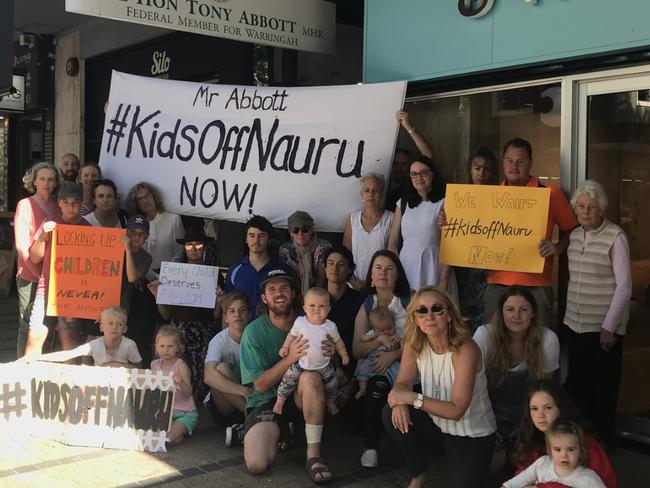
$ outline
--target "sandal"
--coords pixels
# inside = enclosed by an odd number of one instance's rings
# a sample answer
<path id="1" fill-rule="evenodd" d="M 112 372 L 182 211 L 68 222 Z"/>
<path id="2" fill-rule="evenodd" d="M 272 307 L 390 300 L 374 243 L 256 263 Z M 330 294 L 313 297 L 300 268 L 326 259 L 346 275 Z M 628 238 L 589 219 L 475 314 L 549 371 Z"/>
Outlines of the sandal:
<path id="1" fill-rule="evenodd" d="M 328 482 L 332 480 L 333 476 L 331 472 L 321 457 L 311 457 L 306 460 L 305 466 L 308 474 L 310 478 L 313 483 L 318 484 Z M 324 473 L 329 473 L 328 477 L 324 477 Z"/>

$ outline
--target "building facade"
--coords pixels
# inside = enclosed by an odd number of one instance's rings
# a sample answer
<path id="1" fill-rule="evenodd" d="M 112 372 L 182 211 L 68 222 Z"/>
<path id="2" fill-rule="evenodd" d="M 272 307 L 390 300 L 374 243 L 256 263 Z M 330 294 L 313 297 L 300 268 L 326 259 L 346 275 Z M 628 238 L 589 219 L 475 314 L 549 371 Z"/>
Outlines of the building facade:
<path id="1" fill-rule="evenodd" d="M 650 417 L 650 380 L 645 372 L 650 358 L 650 339 L 644 330 L 650 315 L 648 302 L 650 277 L 650 25 L 646 21 L 650 5 L 642 0 L 579 0 L 568 2 L 521 0 L 469 2 L 413 0 L 406 2 L 366 0 L 364 48 L 364 83 L 409 79 L 409 87 L 405 105 L 417 130 L 432 142 L 439 166 L 448 181 L 468 182 L 468 157 L 480 146 L 488 146 L 499 156 L 504 143 L 515 136 L 529 140 L 534 148 L 532 172 L 545 184 L 559 186 L 569 194 L 583 179 L 594 179 L 605 185 L 610 203 L 605 216 L 623 227 L 630 242 L 634 285 L 630 324 L 625 342 L 623 383 L 619 398 L 620 430 L 630 436 L 648 437 L 649 431 L 645 424 Z M 398 145 L 408 146 L 409 138 L 402 134 Z"/>

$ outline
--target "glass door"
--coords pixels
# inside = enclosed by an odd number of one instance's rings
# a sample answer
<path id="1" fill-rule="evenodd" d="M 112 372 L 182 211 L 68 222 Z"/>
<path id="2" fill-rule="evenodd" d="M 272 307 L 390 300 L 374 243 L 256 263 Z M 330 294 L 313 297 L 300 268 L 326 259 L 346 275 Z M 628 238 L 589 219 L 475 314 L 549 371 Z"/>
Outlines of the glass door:
<path id="1" fill-rule="evenodd" d="M 650 443 L 650 75 L 637 75 L 596 81 L 578 83 L 578 179 L 594 179 L 605 186 L 609 202 L 605 217 L 623 228 L 630 243 L 633 290 L 629 321 L 624 344 L 622 381 L 618 401 L 617 430 L 625 437 Z"/>

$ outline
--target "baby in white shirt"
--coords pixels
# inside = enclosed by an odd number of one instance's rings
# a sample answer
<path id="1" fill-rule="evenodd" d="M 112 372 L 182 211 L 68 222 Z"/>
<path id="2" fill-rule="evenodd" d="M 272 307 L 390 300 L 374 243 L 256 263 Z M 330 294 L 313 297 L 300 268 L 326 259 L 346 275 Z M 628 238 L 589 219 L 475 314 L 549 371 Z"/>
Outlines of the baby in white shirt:
<path id="1" fill-rule="evenodd" d="M 503 488 L 521 488 L 546 482 L 555 482 L 576 488 L 605 488 L 605 484 L 594 471 L 584 466 L 586 459 L 586 452 L 583 432 L 579 425 L 574 422 L 559 418 L 546 431 L 547 456 L 542 456 L 520 474 L 503 484 Z"/>
<path id="2" fill-rule="evenodd" d="M 281 357 L 286 357 L 289 353 L 289 348 L 299 335 L 308 340 L 309 346 L 305 354 L 289 367 L 283 376 L 277 392 L 277 400 L 272 410 L 277 414 L 281 414 L 287 398 L 297 387 L 301 373 L 306 370 L 311 371 L 317 371 L 321 376 L 326 390 L 328 411 L 333 415 L 339 412 L 335 401 L 338 387 L 335 370 L 330 357 L 325 356 L 319 345 L 330 336 L 335 344 L 336 351 L 340 357 L 343 365 L 347 365 L 349 361 L 349 356 L 335 324 L 326 318 L 331 309 L 329 293 L 325 289 L 315 287 L 308 290 L 304 297 L 304 309 L 306 317 L 301 316 L 297 318 L 283 345 L 278 352 Z"/>

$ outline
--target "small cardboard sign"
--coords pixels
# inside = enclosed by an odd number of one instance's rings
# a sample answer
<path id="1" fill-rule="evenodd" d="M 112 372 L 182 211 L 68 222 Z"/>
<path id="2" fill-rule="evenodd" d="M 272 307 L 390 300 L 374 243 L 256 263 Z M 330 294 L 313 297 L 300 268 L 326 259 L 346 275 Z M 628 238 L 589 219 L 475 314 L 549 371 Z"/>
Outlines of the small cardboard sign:
<path id="1" fill-rule="evenodd" d="M 207 308 L 214 308 L 216 301 L 216 288 L 218 281 L 218 267 L 183 263 L 162 262 L 160 272 L 160 284 L 158 289 L 156 303 L 160 304 Z"/>
<path id="2" fill-rule="evenodd" d="M 91 319 L 99 319 L 103 309 L 110 306 L 120 306 L 120 301 L 124 253 L 124 245 L 121 238 L 125 233 L 124 229 L 58 224 L 52 235 L 49 290 L 48 289 L 47 315 Z"/>

